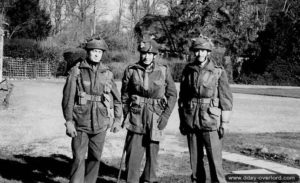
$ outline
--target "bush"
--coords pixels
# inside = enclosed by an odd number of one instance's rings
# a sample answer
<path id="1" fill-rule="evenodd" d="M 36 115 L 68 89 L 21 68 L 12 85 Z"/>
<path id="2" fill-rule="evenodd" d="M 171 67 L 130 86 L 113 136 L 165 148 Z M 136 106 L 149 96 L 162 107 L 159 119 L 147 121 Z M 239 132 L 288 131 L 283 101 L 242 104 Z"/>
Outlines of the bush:
<path id="1" fill-rule="evenodd" d="M 121 62 L 126 63 L 131 62 L 138 61 L 138 55 L 130 52 L 131 51 L 124 50 L 120 50 L 122 51 L 111 51 L 107 53 L 108 57 L 106 61 L 103 62 Z"/>
<path id="2" fill-rule="evenodd" d="M 5 40 L 4 49 L 4 56 L 15 58 L 22 58 L 26 60 L 28 59 L 39 60 L 43 62 L 49 62 L 51 69 L 52 76 L 53 75 L 61 75 L 60 71 L 57 70 L 63 61 L 62 53 L 63 49 L 62 47 L 57 45 L 49 40 L 46 40 L 41 42 L 29 39 L 14 39 L 10 40 Z"/>

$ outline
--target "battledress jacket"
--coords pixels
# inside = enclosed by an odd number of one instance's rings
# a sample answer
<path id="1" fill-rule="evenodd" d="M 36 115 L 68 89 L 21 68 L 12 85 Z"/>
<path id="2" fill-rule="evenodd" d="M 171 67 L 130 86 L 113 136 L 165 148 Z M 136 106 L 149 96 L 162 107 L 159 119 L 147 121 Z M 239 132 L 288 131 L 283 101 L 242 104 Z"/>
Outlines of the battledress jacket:
<path id="1" fill-rule="evenodd" d="M 133 105 L 135 102 L 134 98 L 143 98 L 144 100 L 151 99 L 147 101 L 158 101 L 158 103 L 153 106 L 156 113 L 160 116 L 164 116 L 167 120 L 171 114 L 171 113 L 174 108 L 177 98 L 177 91 L 175 85 L 168 67 L 162 64 L 154 62 L 152 67 L 152 71 L 149 72 L 148 89 L 146 90 L 143 83 L 146 70 L 138 61 L 137 63 L 130 65 L 125 69 L 123 78 L 122 79 L 122 83 L 121 94 L 122 102 L 126 108 L 129 106 L 129 109 L 124 110 L 124 116 L 128 118 L 129 116 L 129 121 L 125 124 L 128 130 L 137 133 L 146 133 L 145 124 L 146 126 L 147 121 L 143 116 L 147 114 L 137 113 L 137 110 L 143 106 L 140 105 Z M 165 103 L 163 99 L 167 99 Z"/>
<path id="2" fill-rule="evenodd" d="M 105 130 L 110 127 L 113 118 L 116 123 L 121 122 L 122 111 L 121 96 L 113 79 L 113 75 L 109 68 L 101 63 L 93 68 L 87 61 L 83 61 L 71 68 L 64 87 L 63 92 L 62 108 L 65 120 L 74 122 L 77 130 L 86 132 L 91 134 L 95 134 Z M 109 115 L 112 110 L 113 116 Z"/>
<path id="3" fill-rule="evenodd" d="M 181 80 L 179 98 L 179 106 L 180 126 L 186 129 L 191 130 L 195 129 L 206 130 L 210 131 L 213 130 L 217 130 L 221 120 L 227 121 L 228 115 L 232 109 L 233 103 L 233 99 L 228 80 L 225 70 L 221 67 L 216 65 L 212 60 L 208 60 L 206 64 L 201 68 L 198 62 L 195 62 L 187 64 L 183 71 Z"/>

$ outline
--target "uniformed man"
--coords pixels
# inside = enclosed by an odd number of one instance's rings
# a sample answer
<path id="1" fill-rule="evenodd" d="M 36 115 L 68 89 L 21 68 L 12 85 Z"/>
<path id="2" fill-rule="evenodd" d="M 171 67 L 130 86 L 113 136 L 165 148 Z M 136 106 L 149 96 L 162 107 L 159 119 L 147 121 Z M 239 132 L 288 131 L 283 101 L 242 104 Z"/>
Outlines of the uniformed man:
<path id="1" fill-rule="evenodd" d="M 145 41 L 142 41 L 138 48 L 140 52 L 140 58 L 139 62 L 128 66 L 124 72 L 122 83 L 121 95 L 123 106 L 123 112 L 126 119 L 124 124 L 128 131 L 126 138 L 126 163 L 127 183 L 139 183 L 141 161 L 146 151 L 146 161 L 143 173 L 141 179 L 144 182 L 156 182 L 157 180 L 156 172 L 157 164 L 157 159 L 159 148 L 159 142 L 162 136 L 162 130 L 166 127 L 168 120 L 176 102 L 177 93 L 174 82 L 172 78 L 168 66 L 155 62 L 155 58 L 158 53 L 158 44 L 153 40 L 149 40 Z"/>
<path id="2" fill-rule="evenodd" d="M 212 42 L 206 37 L 202 36 L 193 40 L 191 48 L 195 55 L 195 59 L 194 62 L 187 64 L 183 71 L 181 80 L 179 98 L 178 102 L 180 119 L 180 131 L 183 135 L 187 135 L 187 139 L 190 155 L 190 160 L 192 172 L 192 183 L 205 183 L 206 178 L 203 160 L 204 155 L 203 148 L 205 146 L 210 170 L 211 182 L 216 183 L 222 183 L 226 182 L 224 176 L 222 165 L 222 138 L 224 134 L 224 127 L 229 121 L 232 108 L 232 95 L 225 70 L 219 66 L 210 58 L 210 54 L 213 48 Z"/>
<path id="3" fill-rule="evenodd" d="M 73 161 L 70 176 L 70 183 L 95 183 L 97 179 L 99 170 L 101 156 L 107 130 L 111 127 L 111 131 L 116 132 L 120 129 L 121 125 L 122 106 L 120 94 L 113 79 L 113 75 L 109 68 L 102 63 L 101 60 L 103 54 L 108 48 L 104 40 L 100 39 L 92 39 L 86 43 L 87 58 L 71 68 L 64 87 L 62 105 L 63 113 L 66 121 L 65 125 L 67 135 L 72 137 L 72 145 Z M 86 152 L 88 155 L 86 165 L 85 162 Z"/>

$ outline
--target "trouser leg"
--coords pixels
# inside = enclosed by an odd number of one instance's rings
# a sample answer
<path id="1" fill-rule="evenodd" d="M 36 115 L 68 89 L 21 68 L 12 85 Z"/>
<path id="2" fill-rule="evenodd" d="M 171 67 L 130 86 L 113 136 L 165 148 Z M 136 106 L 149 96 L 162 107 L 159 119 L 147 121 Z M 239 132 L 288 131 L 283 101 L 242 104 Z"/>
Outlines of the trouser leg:
<path id="1" fill-rule="evenodd" d="M 142 176 L 144 181 L 151 182 L 156 182 L 157 180 L 156 172 L 157 166 L 157 160 L 159 148 L 159 142 L 151 141 L 149 136 L 145 142 L 146 150 L 146 161 L 144 171 Z"/>
<path id="2" fill-rule="evenodd" d="M 85 157 L 88 147 L 88 135 L 84 132 L 78 131 L 76 137 L 72 138 L 72 141 L 71 146 L 72 144 L 73 161 L 71 170 L 70 175 L 70 183 L 82 183 L 84 182 L 85 164 Z"/>
<path id="3" fill-rule="evenodd" d="M 106 131 L 93 135 L 89 135 L 90 137 L 90 139 L 88 147 L 88 156 L 86 165 L 85 178 L 85 183 L 96 183 L 98 176 L 100 164 L 101 157 L 105 140 L 106 132 Z"/>
<path id="4" fill-rule="evenodd" d="M 128 131 L 126 138 L 126 167 L 127 179 L 126 177 L 127 183 L 137 183 L 139 182 L 140 172 L 140 167 L 142 159 L 144 155 L 145 149 L 145 147 L 143 147 L 143 136 L 142 134 L 138 134 Z"/>
<path id="5" fill-rule="evenodd" d="M 219 138 L 217 131 L 213 131 L 209 132 L 205 132 L 203 133 L 203 137 L 205 141 L 204 143 L 206 148 L 207 156 L 209 163 L 210 173 L 211 177 L 211 181 L 214 183 L 226 183 L 225 177 L 223 172 L 222 163 L 222 142 Z"/>
<path id="6" fill-rule="evenodd" d="M 201 135 L 200 135 L 196 133 L 191 133 L 187 135 L 188 146 L 190 154 L 190 162 L 192 171 L 192 175 L 191 177 L 193 182 L 201 183 L 205 183 L 206 178 L 204 164 L 203 160 L 204 156 L 203 147 L 203 141 Z"/>

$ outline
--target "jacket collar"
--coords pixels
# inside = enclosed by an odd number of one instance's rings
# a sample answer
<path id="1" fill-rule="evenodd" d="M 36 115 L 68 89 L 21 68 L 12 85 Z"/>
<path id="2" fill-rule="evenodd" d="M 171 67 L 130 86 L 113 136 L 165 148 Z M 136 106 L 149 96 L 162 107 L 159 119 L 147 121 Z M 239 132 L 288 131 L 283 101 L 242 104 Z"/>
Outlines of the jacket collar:
<path id="1" fill-rule="evenodd" d="M 144 70 L 146 69 L 141 65 L 140 61 L 135 63 L 131 66 L 134 68 Z M 153 66 L 152 64 L 153 70 L 154 71 L 159 70 L 158 63 L 157 64 L 154 60 L 153 62 Z"/>
<path id="2" fill-rule="evenodd" d="M 81 68 L 93 70 L 92 66 L 86 61 L 88 60 L 85 60 L 81 62 L 79 66 L 79 68 Z M 110 69 L 109 68 L 109 67 L 105 65 L 101 62 L 97 65 L 97 71 L 103 72 Z"/>
<path id="3" fill-rule="evenodd" d="M 205 65 L 201 68 L 199 65 L 200 64 L 194 61 L 195 62 L 192 62 L 189 66 L 188 64 L 188 68 L 198 71 L 202 70 L 201 69 L 210 71 L 214 71 L 215 65 L 214 63 L 210 58 Z"/>

